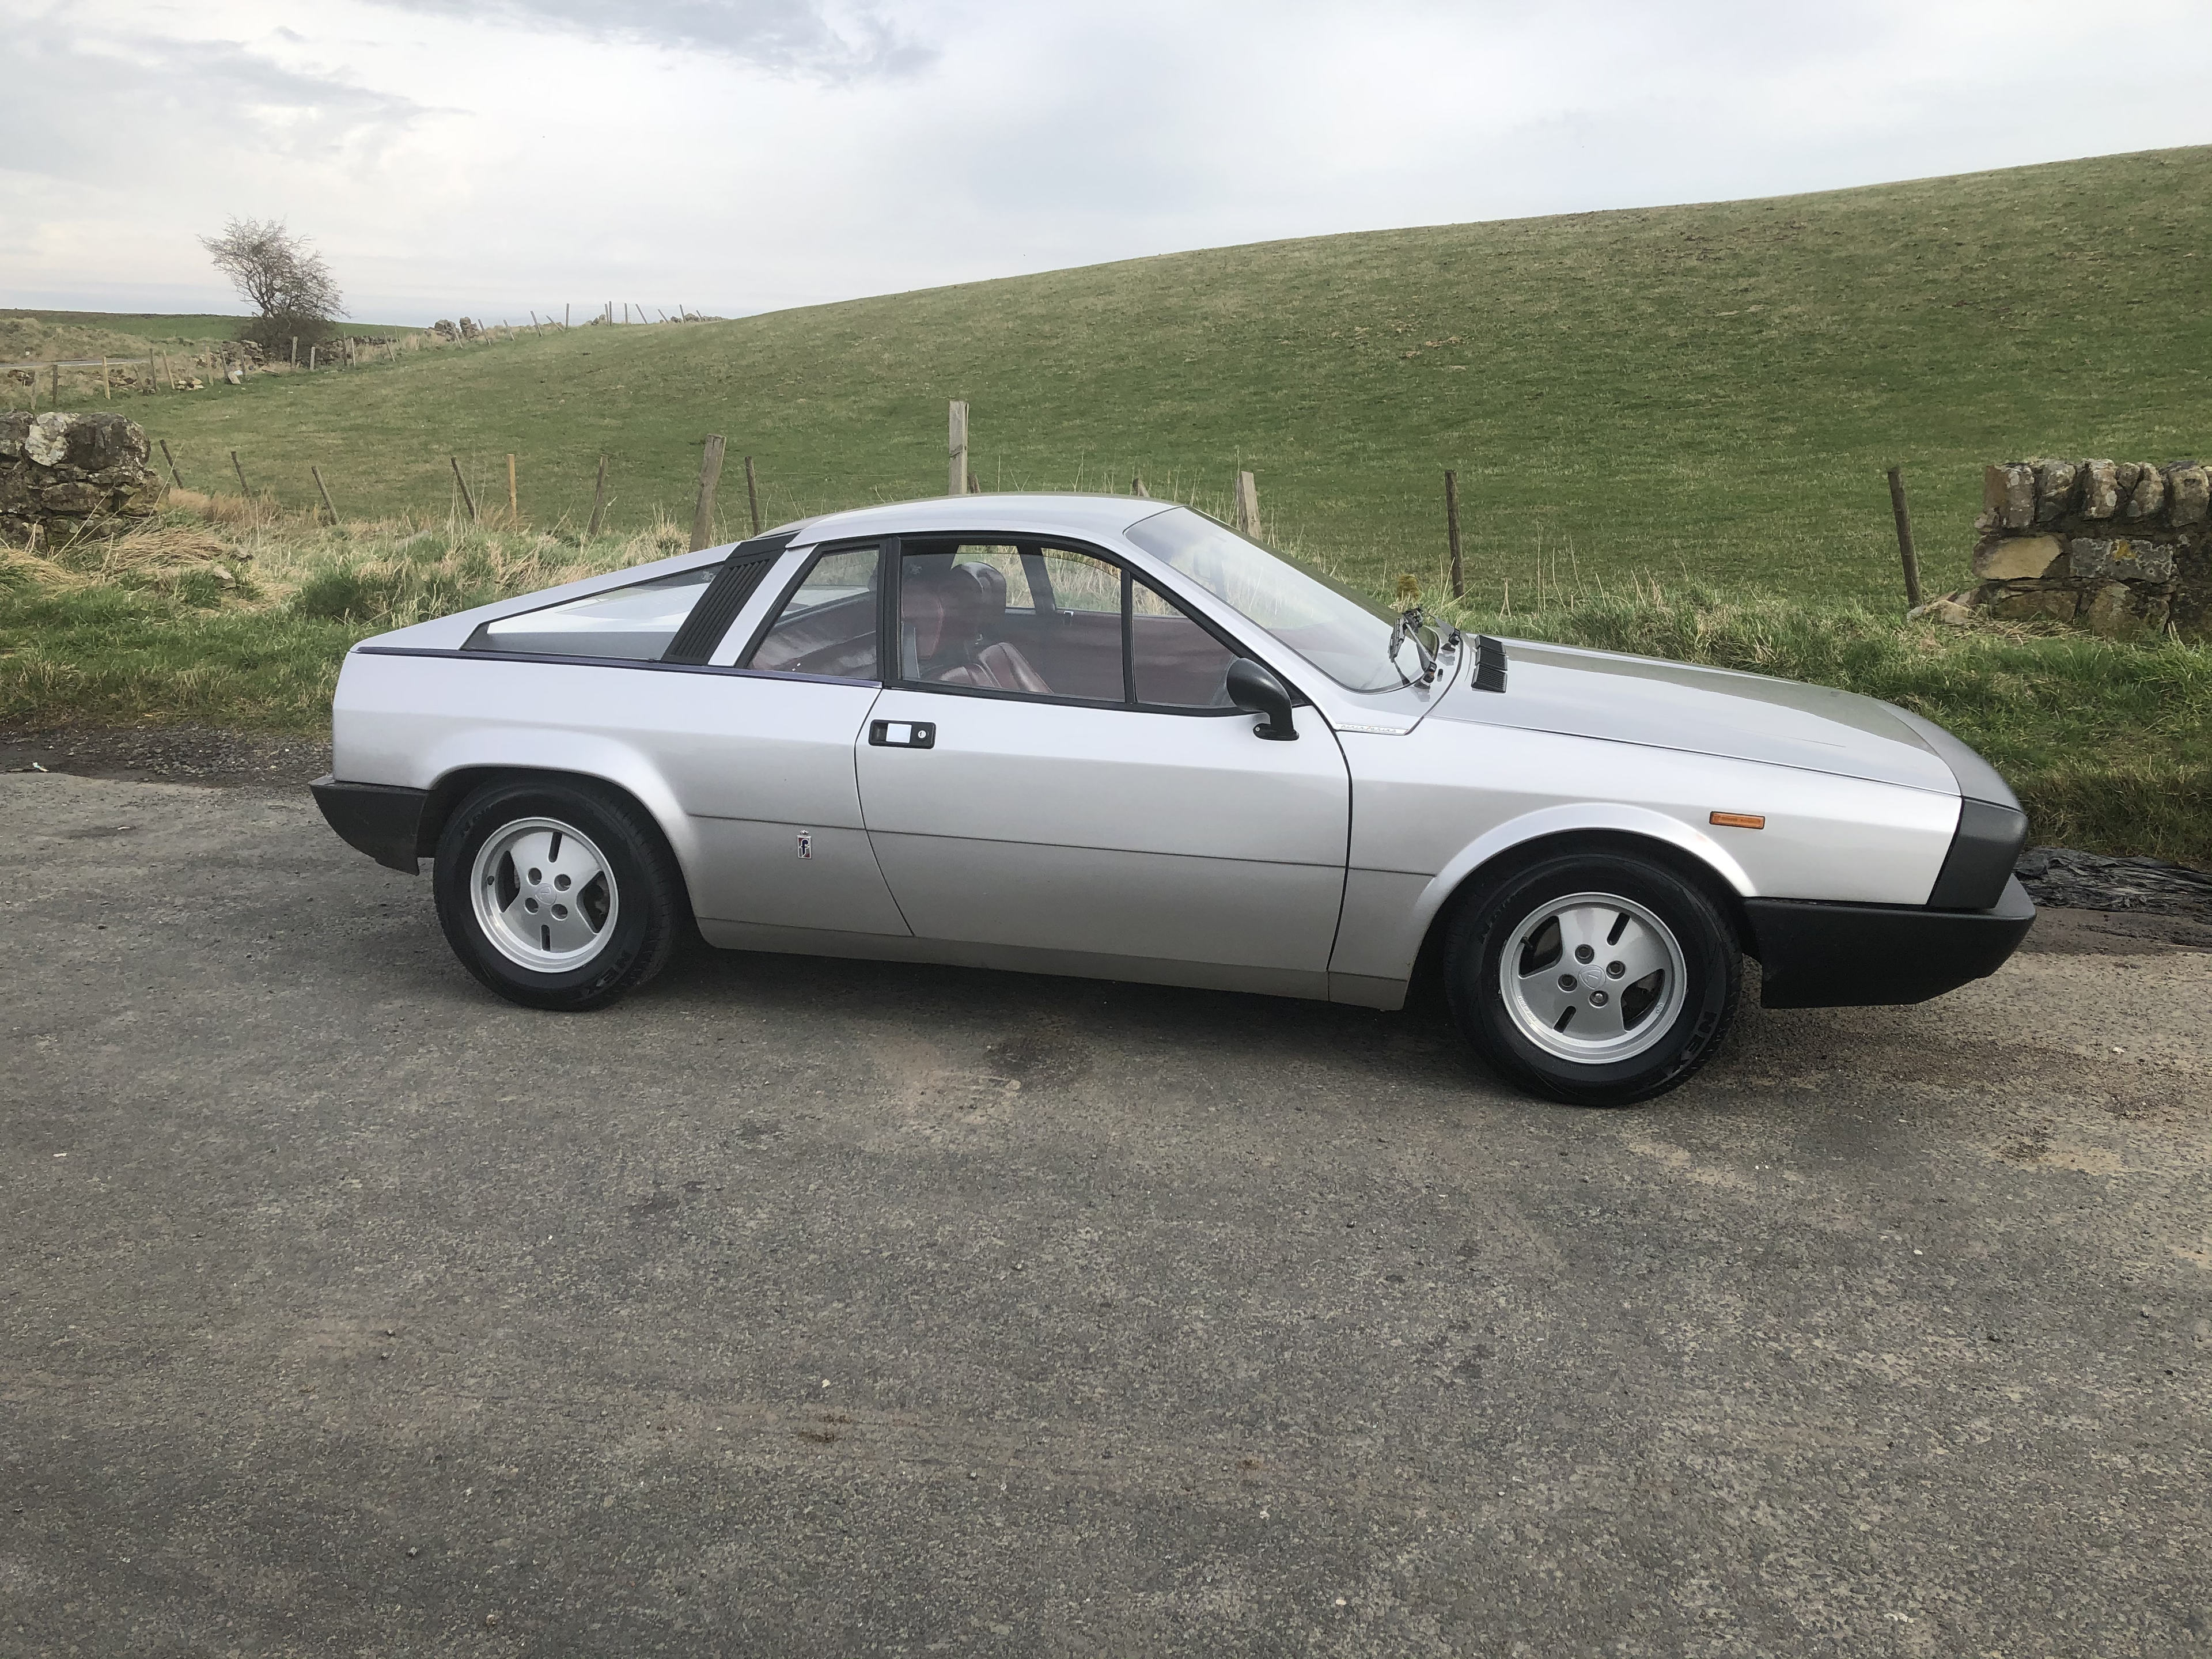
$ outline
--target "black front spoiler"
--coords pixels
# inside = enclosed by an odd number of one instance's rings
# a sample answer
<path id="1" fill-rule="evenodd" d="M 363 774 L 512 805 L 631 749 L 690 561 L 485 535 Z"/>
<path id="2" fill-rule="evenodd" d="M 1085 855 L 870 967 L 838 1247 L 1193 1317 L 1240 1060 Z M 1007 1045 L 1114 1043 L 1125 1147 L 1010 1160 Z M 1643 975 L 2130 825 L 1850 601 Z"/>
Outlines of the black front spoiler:
<path id="1" fill-rule="evenodd" d="M 2008 878 L 1995 908 L 1968 911 L 1775 899 L 1747 899 L 1744 908 L 1753 938 L 1747 944 L 1763 968 L 1761 1003 L 1770 1008 L 1898 1005 L 1922 1002 L 1995 972 L 2021 943 L 2035 920 L 2036 908 L 2015 877 Z"/>
<path id="2" fill-rule="evenodd" d="M 346 842 L 387 866 L 412 875 L 418 872 L 418 835 L 428 792 L 398 787 L 340 781 L 327 774 L 309 786 L 328 823 Z"/>

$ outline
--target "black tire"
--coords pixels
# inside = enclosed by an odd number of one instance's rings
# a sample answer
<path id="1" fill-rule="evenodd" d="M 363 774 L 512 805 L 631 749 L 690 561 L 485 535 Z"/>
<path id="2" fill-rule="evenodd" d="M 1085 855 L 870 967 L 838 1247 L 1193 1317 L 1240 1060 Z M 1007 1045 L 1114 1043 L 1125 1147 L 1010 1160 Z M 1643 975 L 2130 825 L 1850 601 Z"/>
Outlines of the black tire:
<path id="1" fill-rule="evenodd" d="M 627 797 L 584 781 L 538 779 L 489 783 L 467 798 L 453 812 L 439 839 L 434 878 L 438 914 L 448 941 L 463 964 L 489 989 L 518 1004 L 540 1009 L 574 1012 L 604 1006 L 649 981 L 664 968 L 688 921 L 688 902 L 681 874 L 656 824 Z M 475 870 L 480 851 L 532 820 L 543 820 L 575 834 L 602 862 L 605 887 L 598 902 L 605 916 L 604 938 L 589 939 L 577 949 L 590 955 L 579 967 L 556 969 L 533 969 L 492 938 L 474 900 Z M 505 882 L 514 884 L 514 858 L 507 857 Z"/>
<path id="2" fill-rule="evenodd" d="M 1741 989 L 1741 948 L 1729 915 L 1692 882 L 1657 860 L 1623 852 L 1589 851 L 1542 858 L 1494 879 L 1462 908 L 1448 935 L 1444 978 L 1455 1023 L 1478 1054 L 1501 1076 L 1530 1092 L 1575 1104 L 1615 1108 L 1650 1098 L 1686 1082 L 1711 1056 L 1735 1016 Z M 1608 931 L 1619 946 L 1596 933 L 1591 957 L 1572 959 L 1561 927 L 1608 915 L 1620 918 Z M 1633 981 L 1606 978 L 1612 950 L 1632 957 L 1632 945 L 1664 967 Z M 1532 1036 L 1550 1012 L 1542 997 L 1572 1006 L 1541 1042 Z M 1604 1059 L 1607 1016 L 1592 1003 L 1611 1006 L 1623 1057 Z M 1505 952 L 1519 940 L 1511 991 L 1502 971 Z M 1586 1043 L 1595 1059 L 1556 1051 Z M 1584 1033 L 1571 1031 L 1577 1017 L 1585 1018 Z M 1637 1018 L 1659 1021 L 1656 1027 L 1629 1024 Z M 1662 923 L 1669 942 L 1645 918 Z"/>

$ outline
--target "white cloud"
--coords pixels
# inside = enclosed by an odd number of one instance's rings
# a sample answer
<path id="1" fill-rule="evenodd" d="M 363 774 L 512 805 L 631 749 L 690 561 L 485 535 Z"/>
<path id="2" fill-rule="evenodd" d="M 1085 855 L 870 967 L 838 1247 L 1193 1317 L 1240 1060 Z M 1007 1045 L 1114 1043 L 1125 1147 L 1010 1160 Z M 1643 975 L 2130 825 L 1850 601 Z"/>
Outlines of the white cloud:
<path id="1" fill-rule="evenodd" d="M 932 54 L 905 37 L 872 4 L 825 5 L 810 0 L 388 0 L 389 4 L 424 13 L 476 20 L 494 19 L 516 28 L 552 27 L 599 40 L 708 51 L 761 68 L 836 82 L 915 70 L 927 64 Z"/>
<path id="2" fill-rule="evenodd" d="M 26 94 L 0 108 L 0 222 L 30 230 L 0 240 L 0 283 L 15 303 L 199 307 L 226 297 L 193 240 L 231 214 L 284 216 L 322 246 L 362 315 L 416 319 L 463 312 L 497 318 L 608 299 L 731 313 L 1196 246 L 1345 230 L 1820 188 L 2212 139 L 2200 87 L 2212 65 L 2199 0 L 2114 0 L 2094 25 L 2061 0 L 1836 0 L 1817 9 L 1742 0 L 1569 0 L 1547 5 L 1455 0 L 663 0 L 620 8 L 590 0 L 324 0 L 309 14 L 285 0 L 155 4 L 119 0 L 0 0 L 0 30 Z M 2128 40 L 2156 41 L 2172 97 L 2068 98 L 2043 92 L 2053 64 Z"/>

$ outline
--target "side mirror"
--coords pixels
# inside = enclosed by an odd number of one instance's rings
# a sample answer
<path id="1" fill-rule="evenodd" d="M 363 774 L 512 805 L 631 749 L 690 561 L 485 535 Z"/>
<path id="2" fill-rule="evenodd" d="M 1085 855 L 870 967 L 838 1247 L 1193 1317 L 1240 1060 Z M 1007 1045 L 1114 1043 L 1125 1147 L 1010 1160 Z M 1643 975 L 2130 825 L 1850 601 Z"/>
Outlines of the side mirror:
<path id="1" fill-rule="evenodd" d="M 1230 664 L 1226 674 L 1226 690 L 1235 708 L 1267 716 L 1253 728 L 1256 736 L 1268 740 L 1295 740 L 1299 737 L 1292 720 L 1292 704 L 1290 693 L 1280 680 L 1258 662 L 1241 658 Z"/>

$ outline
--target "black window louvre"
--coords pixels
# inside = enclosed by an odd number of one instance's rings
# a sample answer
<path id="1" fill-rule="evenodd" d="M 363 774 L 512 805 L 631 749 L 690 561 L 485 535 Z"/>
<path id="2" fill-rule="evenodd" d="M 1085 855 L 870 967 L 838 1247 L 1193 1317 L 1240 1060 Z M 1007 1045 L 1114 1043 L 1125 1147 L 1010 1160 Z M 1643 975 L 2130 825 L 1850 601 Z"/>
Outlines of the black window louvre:
<path id="1" fill-rule="evenodd" d="M 705 664 L 772 565 L 789 544 L 796 532 L 783 532 L 738 543 L 689 614 L 659 660 L 673 664 Z"/>
<path id="2" fill-rule="evenodd" d="M 1490 636 L 1480 635 L 1477 638 L 1476 664 L 1472 684 L 1476 690 L 1502 693 L 1507 690 L 1507 658 L 1502 641 Z"/>

